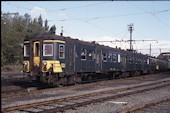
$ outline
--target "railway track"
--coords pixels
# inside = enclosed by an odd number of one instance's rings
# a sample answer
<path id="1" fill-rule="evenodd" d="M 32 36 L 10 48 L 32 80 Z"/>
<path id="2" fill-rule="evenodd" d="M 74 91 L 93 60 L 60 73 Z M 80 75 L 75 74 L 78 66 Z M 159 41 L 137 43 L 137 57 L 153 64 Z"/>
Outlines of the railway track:
<path id="1" fill-rule="evenodd" d="M 152 112 L 156 113 L 165 112 L 169 113 L 170 109 L 169 107 L 170 103 L 170 96 L 165 98 L 164 98 L 150 102 L 135 106 L 136 107 L 132 107 L 118 112 L 116 113 L 139 113 Z M 160 108 L 161 106 L 161 110 Z"/>
<path id="2" fill-rule="evenodd" d="M 78 95 L 71 95 L 66 97 L 55 99 L 48 100 L 44 101 L 27 104 L 23 105 L 15 106 L 4 108 L 2 110 L 3 113 L 16 111 L 35 112 L 44 113 L 48 113 L 61 112 L 68 109 L 74 109 L 74 108 L 86 105 L 93 103 L 105 101 L 110 99 L 119 98 L 125 96 L 143 92 L 160 88 L 167 86 L 170 84 L 170 79 L 166 79 L 168 80 L 162 80 L 154 82 L 148 84 L 146 83 L 134 86 L 130 86 L 125 88 L 117 89 L 111 89 L 100 91 L 89 93 Z M 34 108 L 34 110 L 29 110 L 32 108 Z M 46 108 L 48 109 L 45 109 Z"/>
<path id="3" fill-rule="evenodd" d="M 3 83 L 3 85 L 1 87 L 2 89 L 1 96 L 2 98 L 6 98 L 17 97 L 26 95 L 31 94 L 39 93 L 48 92 L 48 91 L 61 89 L 61 88 L 58 88 L 60 87 L 55 88 L 51 86 L 50 86 L 47 87 L 47 86 L 47 84 L 43 84 L 43 85 L 42 84 L 38 85 L 35 83 L 31 82 L 24 78 L 22 81 L 18 81 L 20 82 L 14 85 L 12 82 L 15 81 L 15 84 L 18 79 L 8 80 L 7 79 L 1 83 Z M 12 90 L 8 90 L 11 89 L 7 87 L 6 89 L 6 87 L 4 88 L 3 87 L 7 85 L 7 86 L 10 85 L 16 87 L 17 87 L 17 90 L 14 90 L 15 88 L 12 87 Z M 48 88 L 39 88 L 38 86 L 46 86 L 46 87 Z M 62 88 L 63 89 L 67 89 L 68 85 L 67 87 L 62 87 Z M 104 82 L 108 82 L 107 79 L 106 81 L 102 81 Z M 69 88 L 72 88 L 72 86 L 69 86 Z M 144 78 L 148 76 L 146 75 L 145 75 Z M 5 89 L 5 90 L 7 89 L 7 91 L 2 90 Z M 135 79 L 135 77 L 131 78 L 134 79 Z M 20 86 L 21 87 L 23 88 L 18 88 Z M 92 84 L 93 86 L 93 83 L 89 83 Z M 143 76 L 138 76 L 141 77 Z M 27 84 L 29 85 L 24 85 Z M 37 90 L 40 89 L 42 90 Z M 136 78 L 138 78 L 137 76 Z"/>
<path id="4" fill-rule="evenodd" d="M 24 79 L 23 80 L 21 79 L 12 79 L 8 80 L 1 80 L 1 82 L 3 82 L 1 86 L 1 97 L 4 98 L 15 97 L 20 96 L 26 94 L 28 94 L 28 91 L 30 91 L 29 89 L 33 87 L 36 87 L 36 84 L 33 83 L 28 80 Z"/>
<path id="5" fill-rule="evenodd" d="M 37 89 L 41 89 L 52 88 L 52 86 L 45 84 L 39 84 L 34 81 L 30 81 L 29 78 L 25 77 L 21 77 L 19 74 L 19 78 L 15 73 L 14 75 L 16 75 L 15 77 L 10 78 L 12 75 L 12 73 L 9 77 L 9 75 L 2 78 L 1 76 L 1 97 L 4 98 L 8 98 L 21 96 L 28 95 L 28 93 L 31 94 L 35 93 L 39 90 Z"/>

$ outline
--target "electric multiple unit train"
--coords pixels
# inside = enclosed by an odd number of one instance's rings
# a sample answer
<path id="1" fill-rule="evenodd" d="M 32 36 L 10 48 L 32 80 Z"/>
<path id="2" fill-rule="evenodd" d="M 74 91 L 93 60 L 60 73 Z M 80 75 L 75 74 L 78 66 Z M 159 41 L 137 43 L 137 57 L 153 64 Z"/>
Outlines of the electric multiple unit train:
<path id="1" fill-rule="evenodd" d="M 56 35 L 37 35 L 36 37 L 29 39 L 24 39 L 24 51 L 23 72 L 28 74 L 31 77 L 39 81 L 49 83 L 60 85 L 60 84 L 64 85 L 71 84 L 80 83 L 85 80 L 88 81 L 96 79 L 105 78 L 113 79 L 119 77 L 137 75 L 148 73 L 152 73 L 158 71 L 163 71 L 168 69 L 170 62 L 165 60 L 156 58 L 146 55 L 132 51 L 123 50 L 119 48 L 112 48 L 107 46 L 101 45 L 95 42 L 90 42 L 82 41 L 77 39 L 73 39 L 69 37 L 60 36 Z"/>

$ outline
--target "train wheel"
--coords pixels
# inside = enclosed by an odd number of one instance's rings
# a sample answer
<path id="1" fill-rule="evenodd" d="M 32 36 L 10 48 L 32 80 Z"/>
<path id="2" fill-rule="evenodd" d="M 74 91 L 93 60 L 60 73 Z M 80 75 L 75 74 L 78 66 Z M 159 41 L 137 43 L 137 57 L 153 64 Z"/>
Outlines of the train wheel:
<path id="1" fill-rule="evenodd" d="M 47 83 L 47 77 L 46 73 L 42 73 L 44 74 L 40 77 L 40 81 L 45 82 L 43 83 Z"/>
<path id="2" fill-rule="evenodd" d="M 48 77 L 48 83 L 53 83 L 53 79 L 54 79 L 53 75 L 50 73 Z"/>
<path id="3" fill-rule="evenodd" d="M 59 74 L 57 73 L 56 72 L 53 76 L 53 85 L 58 86 L 60 86 L 59 81 Z"/>
<path id="4" fill-rule="evenodd" d="M 65 77 L 63 77 L 59 79 L 59 85 L 67 85 L 67 78 Z"/>
<path id="5" fill-rule="evenodd" d="M 82 82 L 82 78 L 80 76 L 76 76 L 76 83 L 79 84 Z"/>
<path id="6" fill-rule="evenodd" d="M 73 75 L 69 77 L 68 78 L 67 80 L 69 81 L 67 83 L 69 84 L 67 85 L 76 84 L 76 77 Z"/>

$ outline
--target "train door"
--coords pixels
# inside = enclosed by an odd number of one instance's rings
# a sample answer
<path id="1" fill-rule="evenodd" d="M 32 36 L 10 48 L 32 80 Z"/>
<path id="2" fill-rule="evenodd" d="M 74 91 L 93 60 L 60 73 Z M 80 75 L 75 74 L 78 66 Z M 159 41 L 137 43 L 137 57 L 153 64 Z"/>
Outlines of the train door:
<path id="1" fill-rule="evenodd" d="M 74 53 L 75 49 L 74 51 L 74 46 L 72 45 L 68 47 L 68 61 L 69 65 L 68 68 L 69 72 L 73 73 L 75 71 L 74 67 L 75 63 L 75 51 Z"/>
<path id="2" fill-rule="evenodd" d="M 33 66 L 39 67 L 40 63 L 40 42 L 39 41 L 35 41 L 34 43 L 33 41 Z"/>
<path id="3" fill-rule="evenodd" d="M 96 64 L 95 62 L 96 66 L 95 65 L 96 69 L 96 72 L 101 72 L 101 64 L 102 66 L 101 61 L 101 50 L 100 49 L 96 49 Z"/>
<path id="4" fill-rule="evenodd" d="M 122 56 L 122 60 L 123 70 L 124 71 L 128 70 L 126 69 L 127 65 L 126 61 L 127 63 L 126 59 L 126 55 L 123 54 Z"/>

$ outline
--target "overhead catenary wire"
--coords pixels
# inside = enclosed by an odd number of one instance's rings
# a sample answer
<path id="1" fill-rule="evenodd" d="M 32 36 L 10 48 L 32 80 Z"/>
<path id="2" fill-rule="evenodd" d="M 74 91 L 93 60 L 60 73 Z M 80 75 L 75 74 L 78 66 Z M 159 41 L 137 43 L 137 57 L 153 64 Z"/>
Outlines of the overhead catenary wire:
<path id="1" fill-rule="evenodd" d="M 65 10 L 76 9 L 86 7 L 90 7 L 95 5 L 99 5 L 107 3 L 111 3 L 108 1 L 104 2 L 96 3 L 85 5 L 73 7 L 64 8 L 56 9 L 51 9 L 43 8 L 48 12 L 54 12 L 54 13 L 58 11 Z M 17 7 L 24 9 L 30 10 L 32 9 L 28 8 L 21 6 L 15 4 L 10 2 L 3 2 Z M 30 3 L 28 4 L 35 5 L 37 6 L 37 4 Z M 27 1 L 23 1 L 27 3 L 29 2 Z M 40 5 L 40 7 L 41 7 L 41 6 Z"/>
<path id="2" fill-rule="evenodd" d="M 165 13 L 169 11 L 170 11 L 169 7 L 168 9 L 167 9 L 156 11 L 149 12 L 150 16 L 151 14 L 153 18 L 154 17 L 158 22 L 159 20 L 159 24 L 160 23 L 167 28 L 170 29 L 170 26 L 167 25 L 155 15 L 163 13 Z M 147 10 L 140 6 L 132 5 L 133 3 L 131 5 L 141 10 L 148 12 Z M 128 1 L 127 3 L 129 3 Z"/>
<path id="3" fill-rule="evenodd" d="M 129 16 L 142 15 L 142 13 L 145 14 L 149 14 L 156 15 L 166 12 L 168 12 L 170 9 L 162 9 L 164 10 L 152 11 L 146 11 L 146 10 L 142 12 L 136 13 L 131 13 L 119 15 L 113 15 L 103 16 L 99 16 L 88 18 L 77 18 L 61 19 L 56 20 L 59 21 L 64 21 L 62 22 L 67 21 L 78 21 L 76 20 L 80 21 L 79 20 L 88 24 L 94 27 L 104 31 L 107 32 L 111 33 L 113 35 L 113 32 L 107 29 L 102 27 L 103 26 L 95 25 L 95 23 L 93 23 L 93 20 L 97 20 L 107 18 L 111 18 L 125 16 Z M 74 9 L 81 8 L 80 6 L 77 7 L 63 8 L 51 10 L 49 9 L 45 9 L 49 12 L 53 12 L 52 13 L 54 12 L 55 14 L 55 11 L 65 11 L 70 9 Z M 90 7 L 90 3 L 89 6 L 87 5 L 83 5 L 82 8 L 84 7 Z M 23 9 L 24 7 L 22 6 L 21 8 L 20 6 L 18 7 Z M 50 21 L 57 21 L 55 20 L 47 20 Z M 24 8 L 29 10 L 31 9 L 28 8 Z M 102 3 L 99 3 L 99 5 L 102 5 Z M 91 4 L 92 7 L 94 4 Z M 114 36 L 117 36 L 116 33 Z M 158 19 L 160 18 L 156 19 L 159 21 Z M 89 22 L 84 22 L 87 21 Z M 96 4 L 97 6 L 97 3 Z M 161 20 L 160 21 L 161 23 Z"/>
<path id="4" fill-rule="evenodd" d="M 28 8 L 21 6 L 16 5 L 12 3 L 7 2 L 3 2 L 13 6 L 18 7 L 16 8 L 21 8 L 27 10 L 33 10 L 30 8 Z"/>
<path id="5" fill-rule="evenodd" d="M 154 14 L 152 14 L 153 16 L 154 17 L 163 25 L 169 29 L 170 29 L 170 26 L 169 26 L 162 21 Z"/>
<path id="6" fill-rule="evenodd" d="M 111 42 L 112 44 L 113 42 L 125 42 L 126 43 L 126 42 L 129 42 L 130 40 L 101 41 L 101 42 Z M 112 32 L 95 25 L 89 22 L 91 22 L 83 21 L 89 23 L 92 25 L 100 29 L 99 29 L 107 31 L 108 32 L 113 34 Z M 135 42 L 135 41 L 143 41 L 144 42 L 144 41 L 156 41 L 156 42 L 159 42 L 157 40 L 131 40 L 132 42 Z M 100 42 L 100 41 L 97 41 L 97 42 Z M 82 21 L 82 20 L 79 20 Z M 122 45 L 119 45 L 122 46 Z M 138 48 L 136 47 L 136 48 Z M 116 36 L 116 35 L 115 36 Z M 121 43 L 120 43 L 121 44 Z"/>
<path id="7" fill-rule="evenodd" d="M 134 13 L 122 14 L 114 15 L 102 16 L 98 17 L 84 18 L 74 18 L 62 20 L 61 19 L 51 20 L 47 20 L 50 21 L 68 21 L 79 20 L 83 20 L 87 22 L 94 20 L 102 19 L 109 18 L 113 18 L 125 16 L 131 16 L 140 15 L 153 13 L 158 11 L 153 11 L 155 12 L 144 12 Z"/>
<path id="8" fill-rule="evenodd" d="M 113 15 L 103 16 L 88 18 L 80 18 L 66 19 L 64 21 L 77 20 L 83 20 L 90 21 L 99 19 L 110 18 L 118 17 L 125 16 L 132 16 L 136 15 L 149 14 L 155 15 L 156 14 L 170 11 L 170 9 L 166 9 L 162 10 L 155 11 L 149 12 L 149 11 L 134 13 L 123 14 Z M 49 12 L 58 11 L 70 9 L 78 8 L 90 6 L 102 4 L 107 3 L 108 2 L 104 2 L 100 3 L 92 4 L 81 6 L 69 8 L 63 8 L 55 10 L 50 10 L 45 8 L 44 7 L 45 11 Z M 21 6 L 16 5 L 12 3 L 7 2 L 7 4 L 10 4 L 19 8 L 30 10 L 33 10 L 30 8 L 28 8 Z M 58 19 L 54 20 L 47 20 L 50 21 L 62 21 L 64 20 Z"/>

